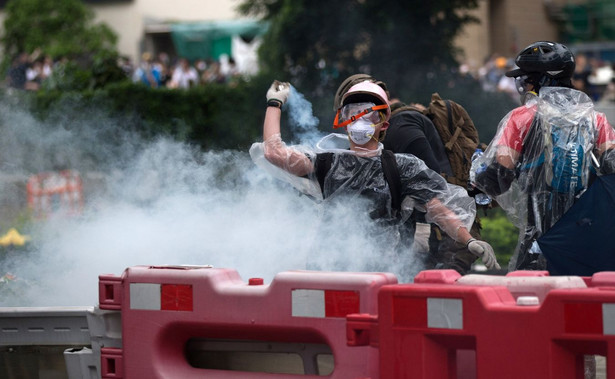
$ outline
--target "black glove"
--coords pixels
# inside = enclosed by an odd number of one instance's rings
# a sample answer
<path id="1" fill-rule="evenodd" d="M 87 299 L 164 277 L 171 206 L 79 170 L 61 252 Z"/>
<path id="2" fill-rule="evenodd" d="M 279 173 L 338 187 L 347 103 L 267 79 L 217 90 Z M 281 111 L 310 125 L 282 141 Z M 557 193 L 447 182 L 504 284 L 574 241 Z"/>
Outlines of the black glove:
<path id="1" fill-rule="evenodd" d="M 484 191 L 483 192 L 491 196 L 497 196 L 507 191 L 515 178 L 515 171 L 505 167 L 496 162 L 492 162 L 484 171 L 475 174 L 475 184 Z"/>
<path id="2" fill-rule="evenodd" d="M 602 175 L 607 175 L 615 173 L 615 149 L 609 149 L 604 152 L 600 157 L 600 171 Z"/>

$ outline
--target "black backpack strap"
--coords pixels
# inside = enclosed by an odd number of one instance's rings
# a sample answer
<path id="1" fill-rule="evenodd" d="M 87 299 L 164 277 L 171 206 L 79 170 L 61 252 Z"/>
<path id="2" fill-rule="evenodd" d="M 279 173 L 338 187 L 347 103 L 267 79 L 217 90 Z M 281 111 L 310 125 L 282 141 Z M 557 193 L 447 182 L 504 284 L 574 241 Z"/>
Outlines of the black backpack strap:
<path id="1" fill-rule="evenodd" d="M 381 156 L 381 161 L 383 169 L 384 176 L 389 186 L 391 194 L 392 202 L 392 209 L 393 209 L 399 212 L 401 209 L 401 180 L 396 160 L 395 155 L 392 151 L 388 150 L 383 150 Z"/>
<path id="2" fill-rule="evenodd" d="M 315 173 L 322 192 L 324 198 L 324 182 L 326 175 L 330 169 L 332 164 L 333 153 L 321 153 L 317 155 L 315 165 Z"/>
<path id="3" fill-rule="evenodd" d="M 517 167 L 523 169 L 527 169 L 527 166 L 531 165 L 540 158 L 540 154 L 537 156 L 529 156 L 530 152 L 535 154 L 539 152 L 543 152 L 544 148 L 544 138 L 541 136 L 542 130 L 538 116 L 535 114 L 527 133 L 523 141 L 523 144 L 518 161 Z"/>

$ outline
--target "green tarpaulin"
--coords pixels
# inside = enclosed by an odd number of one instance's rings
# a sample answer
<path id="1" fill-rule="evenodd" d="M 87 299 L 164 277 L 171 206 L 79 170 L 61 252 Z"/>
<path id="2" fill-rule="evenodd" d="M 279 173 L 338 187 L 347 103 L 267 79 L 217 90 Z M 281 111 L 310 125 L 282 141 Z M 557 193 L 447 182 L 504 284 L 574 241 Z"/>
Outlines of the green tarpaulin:
<path id="1" fill-rule="evenodd" d="M 261 35 L 265 33 L 268 25 L 261 22 L 249 20 L 236 20 L 232 21 L 219 21 L 171 24 L 171 36 L 177 52 L 179 56 L 184 57 L 190 60 L 211 58 L 218 59 L 223 53 L 232 56 L 231 45 L 231 39 L 235 36 L 240 36 L 247 40 Z"/>

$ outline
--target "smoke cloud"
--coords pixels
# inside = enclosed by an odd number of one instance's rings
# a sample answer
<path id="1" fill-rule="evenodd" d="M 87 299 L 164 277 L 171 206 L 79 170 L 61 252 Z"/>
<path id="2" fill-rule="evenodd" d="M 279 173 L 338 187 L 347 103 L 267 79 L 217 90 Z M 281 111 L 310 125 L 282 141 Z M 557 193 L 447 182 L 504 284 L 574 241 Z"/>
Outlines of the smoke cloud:
<path id="1" fill-rule="evenodd" d="M 312 104 L 300 93 L 291 85 L 291 89 L 287 104 L 290 126 L 296 139 L 302 144 L 310 145 L 314 144 L 325 135 L 317 129 L 319 122 L 318 118 L 313 115 L 312 108 Z"/>
<path id="2" fill-rule="evenodd" d="M 320 206 L 288 185 L 273 178 L 253 164 L 246 151 L 203 152 L 191 146 L 166 138 L 144 141 L 124 128 L 130 120 L 111 119 L 94 109 L 84 109 L 72 114 L 65 108 L 41 122 L 9 102 L 0 105 L 0 189 L 11 189 L 0 194 L 2 207 L 25 207 L 25 180 L 31 175 L 46 171 L 69 169 L 78 171 L 83 178 L 85 203 L 83 213 L 78 217 L 55 216 L 29 223 L 29 230 L 18 230 L 32 237 L 27 251 L 10 251 L 0 258 L 0 277 L 9 271 L 17 279 L 0 285 L 0 306 L 36 306 L 95 305 L 98 301 L 98 274 L 121 274 L 125 268 L 135 265 L 192 264 L 236 269 L 245 281 L 252 277 L 263 277 L 267 284 L 278 272 L 297 269 L 314 269 L 360 271 L 375 267 L 365 261 L 378 261 L 378 270 L 397 272 L 400 264 L 379 256 L 381 242 L 372 235 L 373 226 L 360 215 L 362 208 L 360 202 L 337 209 L 334 218 L 322 223 Z M 297 103 L 289 102 L 296 134 L 309 141 L 317 136 L 315 120 L 304 98 L 296 96 Z M 0 234 L 4 234 L 14 221 L 3 211 L 0 216 Z"/>

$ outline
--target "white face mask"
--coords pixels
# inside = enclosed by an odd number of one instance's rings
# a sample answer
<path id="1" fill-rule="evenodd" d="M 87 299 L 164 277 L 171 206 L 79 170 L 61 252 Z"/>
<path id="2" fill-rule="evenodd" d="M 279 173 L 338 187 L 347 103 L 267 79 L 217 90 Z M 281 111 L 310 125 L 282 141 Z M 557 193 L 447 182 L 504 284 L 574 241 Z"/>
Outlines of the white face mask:
<path id="1" fill-rule="evenodd" d="M 363 117 L 352 123 L 347 126 L 347 131 L 350 138 L 355 144 L 359 145 L 363 145 L 370 141 L 373 137 L 375 133 L 375 124 L 368 120 Z"/>

